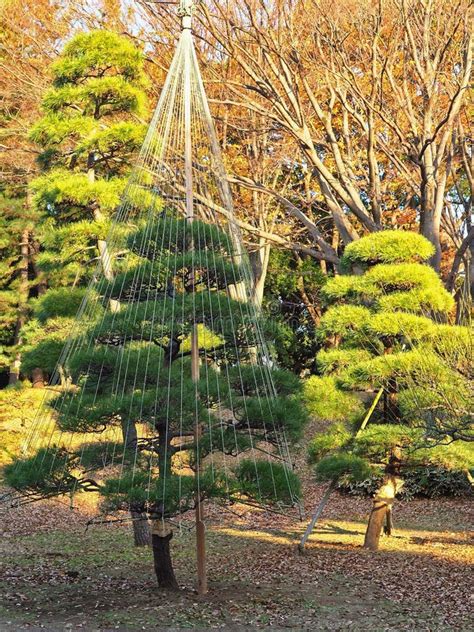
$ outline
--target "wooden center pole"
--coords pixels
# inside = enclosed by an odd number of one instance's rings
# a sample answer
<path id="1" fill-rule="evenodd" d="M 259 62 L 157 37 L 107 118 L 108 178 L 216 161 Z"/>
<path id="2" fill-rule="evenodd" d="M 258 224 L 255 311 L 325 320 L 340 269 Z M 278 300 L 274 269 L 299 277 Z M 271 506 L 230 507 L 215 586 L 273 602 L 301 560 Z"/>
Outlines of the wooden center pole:
<path id="1" fill-rule="evenodd" d="M 192 39 L 190 28 L 190 20 L 183 20 L 183 36 L 189 39 L 185 48 L 184 73 L 184 89 L 183 93 L 184 103 L 185 143 L 185 178 L 186 200 L 186 217 L 188 224 L 192 224 L 194 218 L 193 195 L 192 150 L 191 110 L 192 103 L 191 68 Z M 196 505 L 195 515 L 196 527 L 197 584 L 198 594 L 203 595 L 207 593 L 206 553 L 204 513 L 204 504 L 201 499 L 199 485 L 201 469 L 199 446 L 199 442 L 201 434 L 201 426 L 196 406 L 194 426 L 194 438 L 196 446 L 196 463 L 195 467 L 196 485 L 195 499 Z M 197 385 L 199 378 L 199 346 L 197 325 L 194 321 L 191 336 L 191 369 L 193 382 Z M 191 239 L 190 250 L 195 248 Z"/>
<path id="2" fill-rule="evenodd" d="M 200 497 L 199 483 L 201 470 L 201 462 L 199 451 L 199 443 L 201 435 L 201 425 L 197 413 L 196 415 L 194 430 L 194 438 L 196 446 L 196 455 L 195 474 L 197 482 L 196 489 L 196 507 L 195 511 L 196 533 L 197 578 L 197 586 L 198 594 L 206 594 L 208 590 L 207 582 L 206 561 L 205 522 L 204 521 L 204 503 Z M 192 333 L 191 346 L 192 356 L 191 354 L 192 377 L 194 383 L 199 379 L 199 354 L 197 325 L 194 323 Z"/>

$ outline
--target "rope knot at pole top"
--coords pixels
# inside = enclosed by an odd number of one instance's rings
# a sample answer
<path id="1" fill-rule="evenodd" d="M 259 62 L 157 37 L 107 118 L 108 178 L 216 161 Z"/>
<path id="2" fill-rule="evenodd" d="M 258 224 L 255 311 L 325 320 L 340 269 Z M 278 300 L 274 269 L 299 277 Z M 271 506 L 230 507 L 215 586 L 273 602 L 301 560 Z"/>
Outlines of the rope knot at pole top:
<path id="1" fill-rule="evenodd" d="M 180 0 L 178 10 L 178 14 L 182 19 L 182 29 L 191 29 L 191 19 L 196 7 L 196 5 L 199 0 Z"/>

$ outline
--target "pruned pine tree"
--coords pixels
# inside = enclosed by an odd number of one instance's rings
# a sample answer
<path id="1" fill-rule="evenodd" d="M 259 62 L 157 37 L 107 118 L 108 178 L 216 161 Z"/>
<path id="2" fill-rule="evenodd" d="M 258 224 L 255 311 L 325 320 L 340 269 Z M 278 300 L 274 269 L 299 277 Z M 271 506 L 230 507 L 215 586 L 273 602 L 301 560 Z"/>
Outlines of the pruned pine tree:
<path id="1" fill-rule="evenodd" d="M 299 380 L 290 372 L 255 363 L 260 329 L 266 326 L 249 318 L 245 304 L 232 297 L 244 277 L 231 240 L 222 229 L 195 219 L 192 224 L 165 211 L 158 218 L 140 225 L 127 238 L 133 264 L 110 282 L 105 279 L 97 286 L 105 310 L 83 337 L 91 344 L 78 344 L 70 356 L 67 368 L 73 385 L 54 406 L 59 427 L 66 432 L 85 433 L 84 444 L 72 452 L 62 448 L 49 449 L 7 468 L 8 483 L 20 490 L 34 489 L 44 494 L 73 492 L 88 488 L 100 492 L 105 511 L 130 509 L 153 518 L 152 538 L 155 570 L 160 587 L 178 588 L 169 552 L 174 521 L 205 499 L 227 502 L 294 504 L 299 494 L 299 480 L 286 464 L 286 441 L 299 438 L 307 416 L 299 398 Z M 191 335 L 196 327 L 200 368 L 198 381 L 194 380 L 191 364 Z M 90 438 L 120 427 L 124 438 L 120 446 L 107 441 L 93 443 Z M 110 298 L 120 302 L 119 310 L 110 310 Z"/>
<path id="2" fill-rule="evenodd" d="M 57 61 L 51 67 L 53 83 L 44 95 L 42 105 L 44 116 L 30 129 L 30 139 L 41 147 L 39 162 L 44 173 L 31 182 L 32 202 L 40 217 L 38 234 L 41 245 L 38 263 L 53 293 L 39 305 L 34 306 L 34 317 L 24 334 L 25 352 L 23 372 L 27 377 L 37 365 L 43 370 L 46 378 L 51 375 L 59 355 L 61 344 L 71 327 L 84 286 L 90 280 L 99 258 L 105 275 L 110 279 L 118 262 L 108 256 L 106 237 L 110 229 L 111 218 L 120 201 L 126 183 L 132 157 L 142 144 L 146 128 L 138 119 L 146 113 L 144 55 L 128 39 L 111 32 L 99 30 L 76 35 L 65 47 Z M 48 351 L 42 363 L 41 356 L 46 346 Z"/>
<path id="3" fill-rule="evenodd" d="M 42 106 L 45 114 L 31 129 L 29 137 L 43 148 L 38 160 L 45 173 L 31 183 L 34 208 L 41 213 L 40 238 L 42 249 L 37 261 L 51 288 L 33 307 L 33 320 L 25 327 L 24 339 L 23 373 L 29 375 L 40 369 L 46 377 L 51 376 L 59 359 L 64 342 L 75 326 L 73 318 L 85 294 L 84 284 L 89 281 L 99 259 L 105 278 L 112 279 L 114 265 L 121 265 L 111 257 L 106 242 L 112 215 L 118 205 L 126 183 L 132 157 L 143 141 L 145 126 L 136 119 L 145 113 L 146 99 L 144 89 L 147 84 L 143 68 L 143 54 L 126 38 L 107 31 L 93 31 L 75 36 L 65 47 L 60 57 L 52 66 L 53 85 L 44 95 Z M 145 522 L 134 521 L 135 543 L 146 544 L 149 540 Z M 64 367 L 58 365 L 59 375 L 64 383 Z"/>
<path id="4" fill-rule="evenodd" d="M 454 301 L 432 268 L 425 264 L 434 249 L 425 238 L 414 233 L 395 231 L 385 231 L 368 236 L 347 246 L 343 260 L 346 274 L 331 279 L 321 290 L 328 305 L 318 329 L 325 347 L 316 356 L 320 376 L 307 380 L 305 396 L 309 410 L 315 415 L 333 422 L 326 432 L 315 437 L 310 446 L 310 457 L 320 478 L 332 480 L 342 477 L 354 483 L 384 473 L 374 501 L 365 541 L 367 548 L 376 549 L 384 520 L 390 531 L 391 505 L 403 482 L 404 472 L 428 465 L 449 470 L 466 470 L 473 465 L 472 451 L 450 444 L 455 440 L 473 441 L 472 428 L 472 333 L 469 329 L 448 324 Z M 365 430 L 355 434 L 365 414 L 365 402 L 371 400 L 381 387 L 384 393 Z"/>

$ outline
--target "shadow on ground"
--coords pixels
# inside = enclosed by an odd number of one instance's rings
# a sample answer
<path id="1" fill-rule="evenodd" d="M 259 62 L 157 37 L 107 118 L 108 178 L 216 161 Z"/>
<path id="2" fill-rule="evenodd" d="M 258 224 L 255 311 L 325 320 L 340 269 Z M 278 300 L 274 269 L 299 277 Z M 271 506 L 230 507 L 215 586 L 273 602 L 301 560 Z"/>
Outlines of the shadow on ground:
<path id="1" fill-rule="evenodd" d="M 365 526 L 357 521 L 324 521 L 310 540 L 305 555 L 301 556 L 295 548 L 304 525 L 288 529 L 251 529 L 248 524 L 223 524 L 210 527 L 208 534 L 210 593 L 200 598 L 194 591 L 194 535 L 191 530 L 173 539 L 173 555 L 182 591 L 167 595 L 156 588 L 150 551 L 133 547 L 127 526 L 102 526 L 84 531 L 78 522 L 62 523 L 60 529 L 14 536 L 11 528 L 2 541 L 2 552 L 0 629 L 17 630 L 143 630 L 202 629 L 251 630 L 263 628 L 306 630 L 469 630 L 474 628 L 474 621 L 469 621 L 469 564 L 471 560 L 467 535 L 446 530 L 437 532 L 399 528 L 396 538 L 384 538 L 382 551 L 375 554 L 361 549 Z"/>

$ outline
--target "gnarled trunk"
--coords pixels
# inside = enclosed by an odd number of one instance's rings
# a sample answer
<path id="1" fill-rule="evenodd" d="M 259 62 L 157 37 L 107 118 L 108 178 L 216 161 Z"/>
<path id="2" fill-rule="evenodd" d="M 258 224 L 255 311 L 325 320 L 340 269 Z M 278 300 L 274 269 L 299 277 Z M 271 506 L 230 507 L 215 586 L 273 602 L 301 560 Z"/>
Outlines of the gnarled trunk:
<path id="1" fill-rule="evenodd" d="M 179 590 L 172 563 L 170 549 L 170 544 L 173 534 L 171 529 L 167 523 L 160 519 L 152 521 L 152 546 L 154 562 L 154 568 L 159 587 L 165 589 L 174 591 Z"/>
<path id="2" fill-rule="evenodd" d="M 402 480 L 393 475 L 388 475 L 381 486 L 376 493 L 373 500 L 373 504 L 365 536 L 364 547 L 373 551 L 377 551 L 379 547 L 379 541 L 385 522 L 386 524 L 386 534 L 391 536 L 392 530 L 392 506 L 396 494 L 404 484 Z"/>
<path id="3" fill-rule="evenodd" d="M 154 568 L 159 587 L 170 590 L 179 590 L 174 571 L 171 557 L 170 546 L 170 541 L 173 536 L 171 525 L 165 519 L 165 508 L 163 504 L 159 503 L 153 507 L 151 513 L 151 530 L 152 546 L 154 562 Z M 159 475 L 160 479 L 166 479 L 171 473 L 171 451 L 170 439 L 167 432 L 166 424 L 158 423 L 156 427 L 158 434 L 159 443 L 158 454 L 158 461 Z"/>

